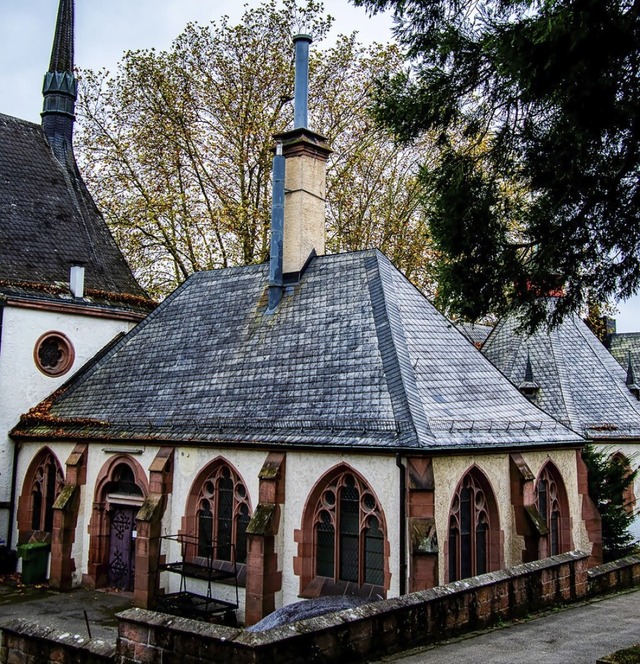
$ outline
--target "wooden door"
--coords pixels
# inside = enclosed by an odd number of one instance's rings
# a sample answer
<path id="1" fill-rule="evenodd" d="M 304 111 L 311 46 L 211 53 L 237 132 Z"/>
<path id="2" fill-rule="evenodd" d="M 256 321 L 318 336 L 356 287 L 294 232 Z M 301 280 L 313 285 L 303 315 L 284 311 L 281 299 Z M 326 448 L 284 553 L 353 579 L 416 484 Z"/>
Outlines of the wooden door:
<path id="1" fill-rule="evenodd" d="M 109 586 L 128 591 L 133 590 L 135 566 L 135 517 L 138 511 L 137 507 L 117 507 L 110 511 L 110 539 L 109 548 L 108 581 Z"/>

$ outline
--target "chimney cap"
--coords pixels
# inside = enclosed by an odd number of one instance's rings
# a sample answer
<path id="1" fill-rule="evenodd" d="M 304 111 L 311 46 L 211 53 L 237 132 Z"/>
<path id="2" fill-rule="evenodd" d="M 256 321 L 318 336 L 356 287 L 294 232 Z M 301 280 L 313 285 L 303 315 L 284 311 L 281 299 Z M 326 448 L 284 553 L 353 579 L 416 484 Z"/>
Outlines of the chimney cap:
<path id="1" fill-rule="evenodd" d="M 311 35 L 307 33 L 299 33 L 293 36 L 293 42 L 295 43 L 298 41 L 307 41 L 308 43 L 312 43 L 313 39 Z"/>

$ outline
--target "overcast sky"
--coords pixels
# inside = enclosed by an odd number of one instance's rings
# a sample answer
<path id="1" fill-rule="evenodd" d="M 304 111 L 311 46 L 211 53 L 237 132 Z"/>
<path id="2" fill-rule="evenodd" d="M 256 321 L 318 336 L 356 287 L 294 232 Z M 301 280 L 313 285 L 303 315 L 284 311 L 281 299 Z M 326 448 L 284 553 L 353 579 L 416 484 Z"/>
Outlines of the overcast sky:
<path id="1" fill-rule="evenodd" d="M 133 0 L 76 0 L 75 63 L 80 68 L 106 68 L 113 72 L 124 51 L 155 47 L 165 49 L 189 21 L 208 22 L 226 14 L 235 22 L 242 16 L 244 4 L 255 5 L 260 3 L 255 0 L 245 3 L 239 0 Z M 0 71 L 0 112 L 35 122 L 40 122 L 42 78 L 48 67 L 57 10 L 58 0 L 3 0 L 0 12 L 0 62 L 4 63 Z M 369 17 L 364 10 L 352 6 L 345 0 L 325 0 L 324 5 L 327 12 L 336 18 L 332 35 L 358 30 L 361 40 L 385 42 L 391 39 L 391 19 L 385 15 Z M 617 327 L 620 332 L 640 331 L 640 297 L 636 296 L 627 302 L 618 304 Z"/>

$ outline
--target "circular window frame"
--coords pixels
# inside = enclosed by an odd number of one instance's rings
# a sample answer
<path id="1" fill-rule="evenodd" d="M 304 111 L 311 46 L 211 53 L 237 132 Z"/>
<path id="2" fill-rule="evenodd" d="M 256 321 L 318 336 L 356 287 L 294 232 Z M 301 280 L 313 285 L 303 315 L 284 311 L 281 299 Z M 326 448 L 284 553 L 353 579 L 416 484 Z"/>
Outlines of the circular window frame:
<path id="1" fill-rule="evenodd" d="M 57 331 L 49 331 L 39 337 L 35 344 L 33 354 L 34 361 L 40 372 L 49 377 L 57 377 L 66 374 L 71 368 L 75 359 L 75 351 L 73 345 L 66 335 Z M 58 343 L 58 349 L 62 352 L 62 356 L 55 366 L 45 366 L 40 356 L 43 346 L 48 342 L 53 342 Z"/>

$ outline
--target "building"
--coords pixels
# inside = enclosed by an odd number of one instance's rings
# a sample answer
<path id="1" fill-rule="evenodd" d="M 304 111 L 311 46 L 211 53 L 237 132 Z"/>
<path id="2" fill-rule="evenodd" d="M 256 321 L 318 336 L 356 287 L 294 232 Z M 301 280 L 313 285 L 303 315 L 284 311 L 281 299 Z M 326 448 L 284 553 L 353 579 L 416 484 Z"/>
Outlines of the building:
<path id="1" fill-rule="evenodd" d="M 390 597 L 572 549 L 584 549 L 599 558 L 598 519 L 588 498 L 581 437 L 531 403 L 376 250 L 324 256 L 325 161 L 330 151 L 323 138 L 306 127 L 306 60 L 311 37 L 298 35 L 296 42 L 296 93 L 294 129 L 276 137 L 271 264 L 195 273 L 129 334 L 119 340 L 53 394 L 23 416 L 11 435 L 21 449 L 17 464 L 17 540 L 33 538 L 34 513 L 51 512 L 51 583 L 57 587 L 114 585 L 133 590 L 136 605 L 154 607 L 168 596 L 207 604 L 209 592 L 233 607 L 235 587 L 228 583 L 230 574 L 240 582 L 240 620 L 250 625 L 283 604 L 327 594 L 352 594 L 363 598 Z M 59 479 L 60 489 L 39 498 L 36 487 L 45 457 Z M 227 579 L 211 590 L 211 574 Z"/>
<path id="2" fill-rule="evenodd" d="M 519 334 L 517 318 L 509 317 L 499 322 L 482 347 L 482 351 L 532 402 L 554 418 L 612 455 L 617 455 L 630 466 L 637 467 L 640 448 L 640 387 L 636 382 L 631 349 L 626 347 L 626 367 L 622 368 L 607 349 L 577 315 L 571 315 L 553 330 L 541 329 L 531 335 Z M 630 509 L 635 509 L 635 496 L 640 495 L 640 477 L 626 498 Z M 633 537 L 640 538 L 640 519 L 636 518 L 632 528 Z"/>
<path id="3" fill-rule="evenodd" d="M 19 450 L 8 437 L 8 431 L 18 422 L 19 416 L 57 388 L 118 335 L 128 331 L 154 307 L 133 276 L 80 177 L 73 155 L 72 140 L 76 83 L 73 73 L 73 4 L 64 0 L 60 4 L 50 66 L 44 82 L 44 106 L 42 126 L 0 114 L 0 395 L 0 539 L 14 545 L 13 532 L 14 494 Z M 62 484 L 62 476 L 52 476 L 50 458 L 45 454 L 41 459 L 41 482 L 36 490 L 45 502 L 53 487 Z M 42 512 L 38 517 L 43 530 L 50 529 L 52 512 Z"/>

